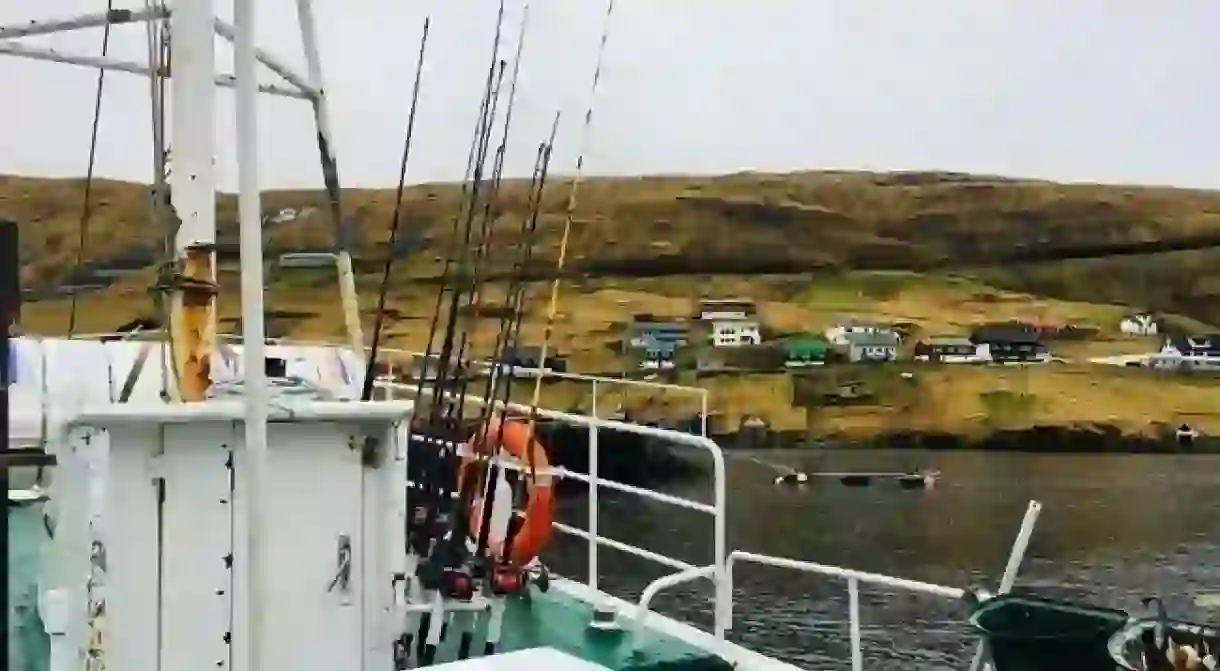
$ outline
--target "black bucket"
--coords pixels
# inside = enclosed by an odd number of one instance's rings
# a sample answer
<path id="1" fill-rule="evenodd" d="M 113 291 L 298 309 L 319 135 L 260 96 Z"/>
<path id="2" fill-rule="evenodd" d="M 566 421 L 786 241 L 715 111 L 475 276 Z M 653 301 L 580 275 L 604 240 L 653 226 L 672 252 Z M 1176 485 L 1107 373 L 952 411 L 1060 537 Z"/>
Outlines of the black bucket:
<path id="1" fill-rule="evenodd" d="M 981 603 L 971 615 L 970 622 L 983 636 L 988 643 L 996 671 L 1115 671 L 1116 664 L 1107 647 L 1111 637 L 1128 623 L 1129 615 L 1124 611 L 1021 595 L 1001 595 Z"/>

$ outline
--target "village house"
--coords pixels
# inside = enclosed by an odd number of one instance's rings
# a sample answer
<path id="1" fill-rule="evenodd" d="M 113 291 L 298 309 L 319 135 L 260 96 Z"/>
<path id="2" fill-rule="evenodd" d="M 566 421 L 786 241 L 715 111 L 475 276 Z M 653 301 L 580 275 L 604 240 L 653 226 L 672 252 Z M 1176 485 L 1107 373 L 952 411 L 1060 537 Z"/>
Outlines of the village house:
<path id="1" fill-rule="evenodd" d="M 891 361 L 897 359 L 898 348 L 900 343 L 899 337 L 892 332 L 862 332 L 845 334 L 848 350 L 848 359 L 852 362 L 868 362 Z"/>
<path id="2" fill-rule="evenodd" d="M 748 299 L 703 299 L 699 303 L 697 318 L 704 321 L 737 320 L 746 320 L 755 319 L 757 311 L 755 302 Z"/>
<path id="3" fill-rule="evenodd" d="M 1153 364 L 1158 367 L 1167 368 L 1181 368 L 1204 369 L 1220 368 L 1220 334 L 1205 334 L 1194 336 L 1178 335 L 1168 336 L 1163 339 L 1161 348 L 1153 359 Z"/>
<path id="4" fill-rule="evenodd" d="M 784 354 L 784 365 L 788 368 L 794 368 L 824 365 L 830 352 L 830 346 L 828 342 L 816 336 L 805 335 L 789 338 L 782 343 Z"/>
<path id="5" fill-rule="evenodd" d="M 756 315 L 756 306 L 753 301 L 745 299 L 706 299 L 699 302 L 698 319 L 708 324 L 710 329 L 710 341 L 713 347 L 737 347 L 762 344 L 761 327 Z"/>
<path id="6" fill-rule="evenodd" d="M 918 361 L 924 361 L 950 363 L 974 363 L 984 361 L 988 358 L 979 352 L 981 348 L 965 336 L 935 336 L 917 342 L 914 348 L 914 359 Z"/>
<path id="7" fill-rule="evenodd" d="M 1159 334 L 1159 323 L 1151 314 L 1143 313 L 1125 316 L 1120 322 L 1120 331 L 1125 334 L 1142 336 L 1155 335 Z"/>
<path id="8" fill-rule="evenodd" d="M 626 349 L 645 349 L 655 343 L 672 343 L 676 346 L 682 346 L 689 343 L 691 327 L 688 321 L 677 319 L 669 319 L 659 318 L 649 314 L 641 314 L 635 316 L 627 328 L 625 336 Z"/>
<path id="9" fill-rule="evenodd" d="M 1050 360 L 1049 350 L 1042 342 L 1037 328 L 1017 322 L 985 325 L 975 329 L 969 339 L 978 348 L 977 353 L 982 359 L 1000 363 L 1021 362 L 1045 362 Z"/>
<path id="10" fill-rule="evenodd" d="M 542 361 L 542 354 L 541 347 L 531 346 L 507 347 L 503 354 L 498 360 L 498 367 L 501 372 L 516 376 L 522 375 L 527 376 L 535 375 L 540 371 L 563 373 L 567 370 L 567 359 L 553 351 L 548 351 L 545 362 Z"/>
<path id="11" fill-rule="evenodd" d="M 639 367 L 643 370 L 669 370 L 676 367 L 676 361 L 679 348 L 679 344 L 674 341 L 653 340 L 644 345 Z"/>
<path id="12" fill-rule="evenodd" d="M 893 335 L 898 337 L 891 325 L 875 322 L 848 320 L 839 323 L 825 331 L 826 339 L 831 343 L 838 346 L 849 346 L 849 336 L 864 335 Z"/>
<path id="13" fill-rule="evenodd" d="M 711 342 L 714 347 L 737 347 L 762 344 L 762 340 L 759 322 L 754 319 L 716 319 L 711 322 Z"/>

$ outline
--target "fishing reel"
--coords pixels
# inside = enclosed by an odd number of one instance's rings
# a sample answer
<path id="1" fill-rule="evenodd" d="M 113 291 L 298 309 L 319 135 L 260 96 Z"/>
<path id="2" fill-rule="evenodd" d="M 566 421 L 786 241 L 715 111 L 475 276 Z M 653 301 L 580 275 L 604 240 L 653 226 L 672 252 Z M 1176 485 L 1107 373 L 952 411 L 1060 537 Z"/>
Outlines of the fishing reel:
<path id="1" fill-rule="evenodd" d="M 446 568 L 441 570 L 440 581 L 440 590 L 443 596 L 448 599 L 462 601 L 470 601 L 475 593 L 475 581 L 468 572 L 458 569 Z"/>
<path id="2" fill-rule="evenodd" d="M 550 578 L 546 567 L 540 564 L 535 568 L 520 569 L 506 565 L 496 565 L 489 577 L 489 587 L 492 594 L 496 596 L 519 595 L 528 595 L 528 589 L 530 585 L 535 585 L 543 594 L 549 590 Z"/>

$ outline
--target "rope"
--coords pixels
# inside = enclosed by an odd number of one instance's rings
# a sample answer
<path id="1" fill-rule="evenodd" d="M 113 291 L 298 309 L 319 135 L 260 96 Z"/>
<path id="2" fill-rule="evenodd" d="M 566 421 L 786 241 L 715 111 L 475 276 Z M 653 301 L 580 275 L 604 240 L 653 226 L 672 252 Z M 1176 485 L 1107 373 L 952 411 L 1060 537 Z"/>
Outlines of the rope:
<path id="1" fill-rule="evenodd" d="M 585 114 L 579 147 L 575 174 L 566 208 L 564 225 L 556 267 L 555 275 L 551 285 L 550 300 L 541 348 L 539 365 L 540 369 L 535 381 L 529 421 L 530 435 L 535 431 L 543 377 L 542 371 L 546 368 L 550 341 L 553 336 L 555 318 L 557 311 L 561 276 L 565 267 L 567 249 L 579 190 L 583 180 L 583 166 L 591 131 L 594 105 L 601 76 L 615 0 L 609 0 L 597 54 L 595 69 L 591 86 L 589 103 Z M 532 475 L 535 466 L 531 456 L 530 463 Z"/>
<path id="2" fill-rule="evenodd" d="M 75 273 L 78 281 L 84 262 L 89 222 L 92 214 L 91 200 L 93 179 L 100 122 L 100 112 L 104 89 L 105 69 L 99 67 L 94 104 L 88 160 L 82 212 L 78 230 L 78 244 Z M 69 320 L 67 330 L 69 339 L 75 333 L 76 327 L 77 299 L 77 288 L 73 288 L 71 298 Z M 111 32 L 111 23 L 107 21 L 104 27 L 101 51 L 102 58 L 107 57 Z M 107 13 L 113 12 L 113 0 L 108 0 Z"/>

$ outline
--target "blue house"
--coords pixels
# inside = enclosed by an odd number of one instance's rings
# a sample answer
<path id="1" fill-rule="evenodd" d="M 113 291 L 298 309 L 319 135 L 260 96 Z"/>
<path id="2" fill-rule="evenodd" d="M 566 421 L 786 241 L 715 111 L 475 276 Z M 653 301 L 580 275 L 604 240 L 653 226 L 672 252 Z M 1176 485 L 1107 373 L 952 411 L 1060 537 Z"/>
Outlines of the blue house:
<path id="1" fill-rule="evenodd" d="M 642 348 L 643 356 L 640 365 L 641 369 L 651 370 L 672 369 L 676 364 L 676 358 L 679 347 L 678 341 L 658 339 L 650 335 L 645 337 Z"/>
<path id="2" fill-rule="evenodd" d="M 648 314 L 640 314 L 635 317 L 627 329 L 626 336 L 626 349 L 646 349 L 659 343 L 671 343 L 675 348 L 689 344 L 691 327 L 689 323 L 683 320 L 657 318 Z"/>

